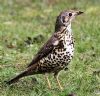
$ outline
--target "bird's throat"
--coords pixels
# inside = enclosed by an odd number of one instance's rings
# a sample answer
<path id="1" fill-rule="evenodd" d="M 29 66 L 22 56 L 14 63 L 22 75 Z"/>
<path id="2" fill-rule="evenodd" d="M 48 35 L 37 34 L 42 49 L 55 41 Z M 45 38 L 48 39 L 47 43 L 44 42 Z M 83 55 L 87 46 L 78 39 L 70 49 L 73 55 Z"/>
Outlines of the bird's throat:
<path id="1" fill-rule="evenodd" d="M 71 26 L 71 22 L 67 27 L 67 30 L 70 34 L 72 31 Z"/>
<path id="2" fill-rule="evenodd" d="M 67 26 L 62 26 L 60 30 L 61 34 L 70 35 L 72 34 L 71 23 Z"/>

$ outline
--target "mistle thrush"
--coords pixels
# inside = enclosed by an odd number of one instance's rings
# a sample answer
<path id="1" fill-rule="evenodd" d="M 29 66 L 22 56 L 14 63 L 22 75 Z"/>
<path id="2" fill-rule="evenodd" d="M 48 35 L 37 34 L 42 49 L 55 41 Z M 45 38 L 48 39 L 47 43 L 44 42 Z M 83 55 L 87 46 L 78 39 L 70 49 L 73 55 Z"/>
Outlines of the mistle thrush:
<path id="1" fill-rule="evenodd" d="M 61 12 L 57 17 L 55 26 L 55 30 L 52 36 L 51 37 L 44 45 L 40 50 L 35 56 L 32 61 L 25 70 L 14 78 L 6 82 L 9 84 L 15 83 L 17 81 L 21 78 L 25 76 L 33 75 L 35 74 L 39 74 L 54 73 L 54 78 L 55 76 L 58 85 L 61 90 L 62 88 L 62 87 L 59 81 L 58 77 L 58 73 L 62 70 L 66 69 L 68 64 L 69 64 L 73 56 L 74 48 L 74 43 L 71 27 L 71 21 L 78 15 L 82 14 L 84 12 L 73 10 L 68 10 Z M 48 78 L 45 74 L 46 78 L 49 88 L 51 88 L 51 86 Z"/>

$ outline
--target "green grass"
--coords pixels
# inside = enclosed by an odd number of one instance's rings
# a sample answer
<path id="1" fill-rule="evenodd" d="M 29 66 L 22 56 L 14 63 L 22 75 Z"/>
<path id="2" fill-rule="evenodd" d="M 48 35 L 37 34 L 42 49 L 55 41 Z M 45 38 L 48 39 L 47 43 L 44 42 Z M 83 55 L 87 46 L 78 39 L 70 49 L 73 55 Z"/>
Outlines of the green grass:
<path id="1" fill-rule="evenodd" d="M 70 93 L 74 93 L 78 96 L 100 96 L 100 73 L 96 74 L 92 74 L 97 70 L 98 70 L 100 71 L 100 0 L 4 0 L 0 0 L 0 96 L 66 96 Z M 70 70 L 64 71 L 62 71 L 59 77 L 64 88 L 65 89 L 61 92 L 58 88 L 54 79 L 52 75 L 48 76 L 52 84 L 52 90 L 49 90 L 45 81 L 43 75 L 36 75 L 29 77 L 24 78 L 19 81 L 18 83 L 11 86 L 7 86 L 4 82 L 4 81 L 9 79 L 24 70 L 27 65 L 32 59 L 34 55 L 42 45 L 51 35 L 54 31 L 54 25 L 56 17 L 62 10 L 69 9 L 73 9 L 71 8 L 76 8 L 85 12 L 84 14 L 80 16 L 74 21 L 72 25 L 73 29 L 73 33 L 75 38 L 75 53 L 74 58 L 70 65 L 68 66 Z M 34 41 L 32 45 L 27 45 L 25 42 L 29 36 L 31 38 L 36 38 L 40 36 L 40 35 L 43 36 L 39 39 Z M 36 82 L 32 81 L 32 78 L 36 78 L 37 80 Z"/>

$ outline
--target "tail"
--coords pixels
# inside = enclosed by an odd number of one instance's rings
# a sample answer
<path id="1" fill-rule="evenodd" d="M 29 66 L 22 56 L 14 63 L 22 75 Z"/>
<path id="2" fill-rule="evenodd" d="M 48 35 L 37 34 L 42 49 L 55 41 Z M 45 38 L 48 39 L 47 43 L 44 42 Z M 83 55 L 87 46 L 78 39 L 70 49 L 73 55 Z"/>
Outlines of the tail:
<path id="1" fill-rule="evenodd" d="M 5 82 L 9 85 L 11 85 L 13 83 L 17 82 L 19 79 L 23 77 L 28 75 L 28 72 L 26 70 L 24 71 L 12 79 L 8 81 Z"/>
<path id="2" fill-rule="evenodd" d="M 12 79 L 8 81 L 5 82 L 9 85 L 16 82 L 21 78 L 29 75 L 33 75 L 38 73 L 37 66 L 37 64 L 35 64 L 29 67 L 24 71 Z"/>

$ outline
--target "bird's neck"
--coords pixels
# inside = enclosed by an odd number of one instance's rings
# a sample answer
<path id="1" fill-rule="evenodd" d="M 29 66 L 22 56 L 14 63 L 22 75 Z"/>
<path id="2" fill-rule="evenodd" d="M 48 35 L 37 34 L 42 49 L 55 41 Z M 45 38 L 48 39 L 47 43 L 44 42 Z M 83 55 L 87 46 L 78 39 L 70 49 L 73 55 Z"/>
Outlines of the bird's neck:
<path id="1" fill-rule="evenodd" d="M 67 33 L 71 34 L 72 33 L 71 24 L 70 22 L 67 26 L 61 26 L 55 27 L 55 32 L 63 32 L 61 31 L 66 30 Z"/>
<path id="2" fill-rule="evenodd" d="M 61 26 L 58 32 L 59 33 L 63 35 L 71 35 L 72 33 L 71 24 L 71 23 L 67 25 L 69 26 Z"/>

